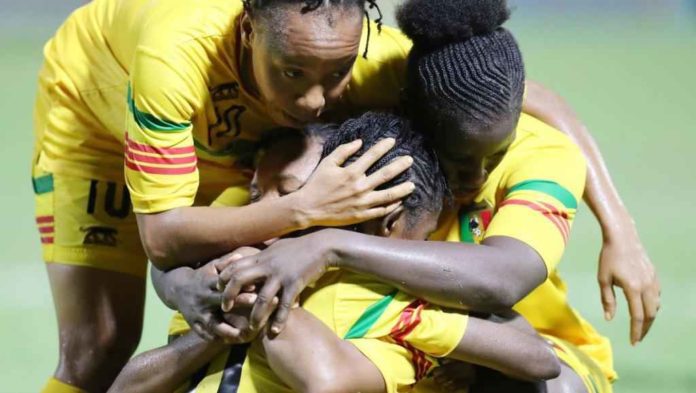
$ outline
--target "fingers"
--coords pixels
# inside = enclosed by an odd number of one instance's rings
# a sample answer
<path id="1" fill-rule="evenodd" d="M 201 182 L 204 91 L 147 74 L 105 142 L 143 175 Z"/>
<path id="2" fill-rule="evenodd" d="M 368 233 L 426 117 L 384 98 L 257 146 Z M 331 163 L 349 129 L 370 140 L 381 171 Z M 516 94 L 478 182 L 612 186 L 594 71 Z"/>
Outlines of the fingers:
<path id="1" fill-rule="evenodd" d="M 612 281 L 610 279 L 600 278 L 599 281 L 601 295 L 601 299 L 604 311 L 604 316 L 605 320 L 609 321 L 613 319 L 615 315 L 616 311 L 616 299 Z"/>
<path id="2" fill-rule="evenodd" d="M 360 173 L 364 173 L 390 150 L 395 144 L 395 138 L 385 138 L 376 143 L 356 160 L 355 162 L 350 165 L 350 168 Z"/>
<path id="3" fill-rule="evenodd" d="M 209 306 L 216 306 L 221 304 L 222 300 L 222 293 L 220 292 L 215 291 L 211 291 L 203 295 L 199 295 L 199 298 L 201 302 L 202 303 Z"/>
<path id="4" fill-rule="evenodd" d="M 644 317 L 644 309 L 642 299 L 640 292 L 630 289 L 624 288 L 624 293 L 626 297 L 629 308 L 629 312 L 631 317 L 630 328 L 630 337 L 631 345 L 635 345 L 640 340 L 643 329 Z"/>
<path id="5" fill-rule="evenodd" d="M 222 272 L 226 268 L 233 262 L 237 261 L 245 257 L 257 254 L 261 251 L 257 248 L 251 247 L 240 247 L 234 251 L 225 255 L 221 257 L 215 261 L 214 265 L 218 273 Z"/>
<path id="6" fill-rule="evenodd" d="M 341 166 L 344 162 L 359 150 L 362 145 L 362 140 L 355 140 L 353 142 L 341 145 L 325 158 L 326 161 L 337 166 Z"/>
<path id="7" fill-rule="evenodd" d="M 250 308 L 254 305 L 257 300 L 258 295 L 255 293 L 251 293 L 245 292 L 236 297 L 234 301 L 235 307 L 240 308 L 238 307 Z"/>
<path id="8" fill-rule="evenodd" d="M 642 298 L 644 309 L 644 316 L 645 320 L 643 326 L 640 339 L 642 341 L 650 329 L 655 319 L 660 306 L 659 299 L 659 295 L 651 290 L 643 293 Z"/>
<path id="9" fill-rule="evenodd" d="M 206 330 L 205 329 L 202 322 L 195 322 L 191 327 L 194 332 L 199 336 L 205 340 L 208 341 L 213 341 L 216 337 L 210 333 Z"/>
<path id="10" fill-rule="evenodd" d="M 413 182 L 405 182 L 385 190 L 375 191 L 370 192 L 366 197 L 366 205 L 370 207 L 390 204 L 400 200 L 410 194 L 416 188 Z"/>
<path id="11" fill-rule="evenodd" d="M 221 306 L 223 311 L 227 312 L 231 310 L 235 300 L 244 286 L 251 283 L 258 282 L 265 278 L 265 273 L 260 269 L 252 268 L 239 271 L 230 276 L 222 295 L 222 299 Z"/>
<path id="12" fill-rule="evenodd" d="M 397 209 L 403 203 L 400 201 L 398 201 L 386 206 L 376 207 L 369 209 L 357 215 L 356 221 L 362 222 L 377 218 L 381 218 Z"/>
<path id="13" fill-rule="evenodd" d="M 376 171 L 369 176 L 367 178 L 366 184 L 369 189 L 374 189 L 384 183 L 393 179 L 412 166 L 413 162 L 413 158 L 409 156 L 403 156 L 393 160 L 392 162 Z M 366 156 L 364 154 L 361 159 Z M 366 170 L 360 173 L 364 173 Z M 351 167 L 355 165 L 354 163 Z"/>
<path id="14" fill-rule="evenodd" d="M 273 300 L 278 292 L 280 291 L 281 285 L 279 281 L 275 280 L 270 280 L 265 283 L 258 295 L 250 316 L 250 325 L 253 330 L 257 330 L 265 325 L 270 315 L 273 311 L 275 307 Z"/>
<path id="15" fill-rule="evenodd" d="M 282 331 L 285 326 L 290 311 L 298 295 L 299 295 L 297 287 L 292 286 L 290 287 L 283 288 L 282 294 L 275 314 L 271 328 L 271 334 L 278 335 Z"/>
<path id="16" fill-rule="evenodd" d="M 226 342 L 238 342 L 242 334 L 241 330 L 226 323 L 221 321 L 215 321 L 210 328 L 214 335 L 222 339 Z"/>
<path id="17" fill-rule="evenodd" d="M 219 273 L 217 279 L 218 279 L 217 288 L 220 291 L 224 290 L 225 287 L 233 275 L 242 270 L 252 267 L 256 264 L 256 258 L 252 256 L 236 261 L 233 265 L 229 266 Z"/>

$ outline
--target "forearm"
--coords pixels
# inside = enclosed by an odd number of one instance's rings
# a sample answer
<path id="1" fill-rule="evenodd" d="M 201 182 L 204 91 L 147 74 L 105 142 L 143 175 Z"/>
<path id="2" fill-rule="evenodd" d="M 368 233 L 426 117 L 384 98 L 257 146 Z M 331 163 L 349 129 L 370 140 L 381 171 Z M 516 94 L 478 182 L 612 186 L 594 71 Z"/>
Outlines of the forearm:
<path id="1" fill-rule="evenodd" d="M 122 392 L 132 392 L 136 391 L 141 393 L 172 392 L 189 379 L 192 374 L 206 364 L 216 355 L 228 347 L 220 341 L 208 342 L 200 338 L 194 333 L 187 334 L 162 347 L 143 353 L 131 359 L 121 372 L 109 390 L 113 393 Z"/>
<path id="2" fill-rule="evenodd" d="M 624 206 L 616 189 L 597 145 L 585 126 L 579 119 L 576 114 L 563 98 L 537 83 L 528 81 L 523 111 L 539 119 L 565 133 L 579 146 L 588 162 L 588 171 L 584 199 L 599 222 L 606 239 L 617 227 L 632 222 L 629 214 Z"/>
<path id="3" fill-rule="evenodd" d="M 283 197 L 264 201 L 240 207 L 184 207 L 157 214 L 138 215 L 138 223 L 143 244 L 150 260 L 163 271 L 179 266 L 195 264 L 199 262 L 212 259 L 241 246 L 257 244 L 263 241 L 300 229 L 305 226 L 294 207 L 294 196 L 291 194 Z"/>
<path id="4" fill-rule="evenodd" d="M 433 303 L 458 309 L 491 312 L 509 309 L 542 282 L 546 276 L 545 268 L 538 255 L 525 244 L 510 238 L 495 238 L 487 240 L 488 244 L 476 245 L 463 243 L 414 241 L 390 239 L 337 230 L 327 230 L 327 243 L 331 249 L 328 257 L 331 265 L 373 276 L 413 295 Z"/>
<path id="5" fill-rule="evenodd" d="M 560 372 L 560 362 L 550 346 L 520 317 L 518 321 L 512 322 L 495 321 L 496 318 L 486 319 L 471 316 L 466 331 L 459 345 L 446 357 L 490 368 L 517 379 L 530 381 L 547 380 L 557 377 Z"/>

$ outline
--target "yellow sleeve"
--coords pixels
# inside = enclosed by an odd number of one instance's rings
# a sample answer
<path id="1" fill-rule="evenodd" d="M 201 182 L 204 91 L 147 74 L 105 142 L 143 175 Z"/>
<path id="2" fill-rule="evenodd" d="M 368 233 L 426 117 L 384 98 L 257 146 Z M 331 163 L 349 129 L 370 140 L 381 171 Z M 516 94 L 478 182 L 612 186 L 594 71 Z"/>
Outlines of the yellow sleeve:
<path id="1" fill-rule="evenodd" d="M 487 230 L 484 239 L 493 236 L 508 236 L 519 240 L 529 245 L 542 257 L 549 273 L 555 269 L 564 251 L 579 201 L 583 195 L 586 173 L 586 165 L 583 155 L 569 140 L 566 145 L 556 145 L 546 148 L 540 148 L 519 157 L 512 162 L 506 164 L 509 169 L 505 177 L 504 188 L 505 195 Z"/>
<path id="2" fill-rule="evenodd" d="M 135 213 L 154 213 L 192 205 L 199 183 L 196 154 L 192 132 L 192 120 L 196 111 L 196 103 L 202 99 L 198 98 L 199 84 L 194 67 L 187 63 L 173 60 L 174 56 L 163 57 L 147 47 L 140 47 L 136 53 L 127 96 L 128 108 L 125 142 L 125 173 Z"/>
<path id="3" fill-rule="evenodd" d="M 405 84 L 406 66 L 408 55 L 412 46 L 411 41 L 397 29 L 385 25 L 379 33 L 375 22 L 369 22 L 371 27 L 369 41 L 367 35 L 367 24 L 363 29 L 363 33 L 359 53 L 353 69 L 349 86 L 345 95 L 354 111 L 361 111 L 371 109 L 390 109 L 399 106 L 401 90 Z M 366 58 L 362 57 L 367 47 Z"/>

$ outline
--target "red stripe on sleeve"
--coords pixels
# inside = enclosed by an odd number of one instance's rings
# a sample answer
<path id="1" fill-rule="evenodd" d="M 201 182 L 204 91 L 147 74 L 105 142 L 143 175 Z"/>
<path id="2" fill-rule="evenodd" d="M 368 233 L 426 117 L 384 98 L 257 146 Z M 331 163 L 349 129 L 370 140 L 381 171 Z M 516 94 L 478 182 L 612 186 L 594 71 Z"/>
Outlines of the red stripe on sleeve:
<path id="1" fill-rule="evenodd" d="M 128 138 L 128 134 L 126 132 L 126 144 L 128 148 L 142 152 L 157 154 L 161 156 L 169 155 L 173 155 L 188 154 L 195 153 L 195 149 L 194 145 L 183 147 L 165 148 L 152 146 L 136 142 Z"/>
<path id="2" fill-rule="evenodd" d="M 185 156 L 181 157 L 161 157 L 147 156 L 135 153 L 131 151 L 127 151 L 126 155 L 130 161 L 136 161 L 145 163 L 166 164 L 168 165 L 183 164 L 197 163 L 197 157 L 194 155 Z"/>
<path id="3" fill-rule="evenodd" d="M 130 161 L 127 156 L 125 160 L 125 165 L 130 169 L 136 171 L 145 173 L 163 175 L 177 175 L 188 174 L 192 173 L 196 171 L 197 167 L 196 165 L 184 167 L 174 168 L 166 168 L 156 167 L 141 165 L 136 162 Z"/>
<path id="4" fill-rule="evenodd" d="M 37 224 L 49 223 L 53 223 L 54 221 L 54 217 L 52 216 L 37 216 L 36 219 Z"/>
<path id="5" fill-rule="evenodd" d="M 562 236 L 565 244 L 566 243 L 569 235 L 569 229 L 567 221 L 562 220 L 560 217 L 547 210 L 543 207 L 533 202 L 525 200 L 519 199 L 510 199 L 503 201 L 500 205 L 501 208 L 507 205 L 516 205 L 525 206 L 540 213 L 555 225 L 558 229 Z"/>

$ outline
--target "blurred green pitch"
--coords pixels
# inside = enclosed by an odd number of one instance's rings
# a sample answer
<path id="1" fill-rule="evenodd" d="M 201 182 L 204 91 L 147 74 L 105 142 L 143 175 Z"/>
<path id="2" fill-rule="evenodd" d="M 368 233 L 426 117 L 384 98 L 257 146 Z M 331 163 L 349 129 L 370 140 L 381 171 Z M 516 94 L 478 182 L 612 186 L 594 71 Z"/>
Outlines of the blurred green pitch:
<path id="1" fill-rule="evenodd" d="M 510 26 L 517 35 L 523 48 L 529 77 L 552 87 L 569 100 L 592 131 L 600 146 L 623 197 L 638 223 L 644 241 L 658 269 L 663 289 L 662 310 L 646 341 L 633 348 L 628 344 L 628 317 L 622 294 L 618 293 L 620 307 L 615 321 L 608 323 L 603 320 L 595 276 L 600 237 L 597 226 L 585 207 L 575 225 L 569 249 L 561 266 L 561 272 L 568 282 L 572 304 L 604 334 L 610 337 L 614 346 L 616 367 L 621 377 L 614 391 L 630 393 L 667 392 L 675 393 L 696 391 L 696 322 L 695 249 L 693 235 L 696 231 L 696 161 L 693 151 L 696 147 L 696 30 L 687 26 L 683 28 L 627 22 L 619 26 L 588 18 L 564 25 L 554 19 L 535 23 L 514 18 Z M 43 42 L 51 33 L 51 26 L 30 23 L 18 31 L 0 28 L 0 111 L 3 127 L 0 137 L 0 367 L 0 392 L 33 392 L 38 390 L 55 366 L 57 358 L 57 332 L 48 283 L 40 257 L 38 235 L 33 223 L 33 200 L 29 178 L 32 139 L 31 112 Z M 164 344 L 169 313 L 150 289 L 148 294 L 146 322 L 140 350 Z"/>

